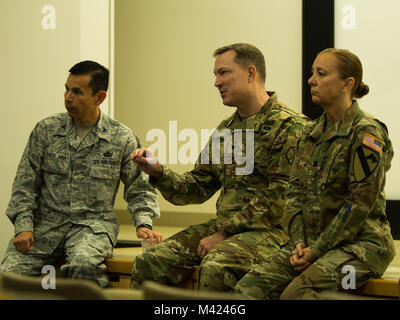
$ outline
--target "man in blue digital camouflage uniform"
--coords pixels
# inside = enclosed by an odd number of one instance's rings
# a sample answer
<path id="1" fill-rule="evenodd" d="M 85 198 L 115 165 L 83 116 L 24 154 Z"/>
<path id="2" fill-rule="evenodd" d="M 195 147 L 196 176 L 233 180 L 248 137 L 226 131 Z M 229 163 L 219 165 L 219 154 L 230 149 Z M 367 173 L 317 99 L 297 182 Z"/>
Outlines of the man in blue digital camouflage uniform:
<path id="1" fill-rule="evenodd" d="M 0 267 L 0 272 L 5 271 L 28 275 L 40 275 L 43 265 L 53 264 L 63 256 L 67 262 L 60 268 L 66 278 L 91 280 L 103 287 L 108 284 L 104 259 L 112 256 L 113 247 L 116 243 L 119 230 L 119 223 L 113 211 L 114 203 L 120 180 L 125 184 L 124 198 L 128 203 L 128 208 L 139 237 L 144 238 L 152 238 L 157 243 L 162 241 L 162 235 L 152 230 L 152 220 L 160 216 L 154 189 L 148 183 L 148 178 L 130 158 L 131 153 L 140 146 L 139 140 L 129 129 L 100 111 L 100 106 L 107 94 L 109 71 L 98 63 L 91 61 L 83 61 L 72 67 L 66 82 L 64 98 L 67 112 L 54 115 L 39 122 L 33 129 L 21 159 L 13 185 L 11 198 L 6 213 L 15 227 L 15 237 L 11 240 Z"/>

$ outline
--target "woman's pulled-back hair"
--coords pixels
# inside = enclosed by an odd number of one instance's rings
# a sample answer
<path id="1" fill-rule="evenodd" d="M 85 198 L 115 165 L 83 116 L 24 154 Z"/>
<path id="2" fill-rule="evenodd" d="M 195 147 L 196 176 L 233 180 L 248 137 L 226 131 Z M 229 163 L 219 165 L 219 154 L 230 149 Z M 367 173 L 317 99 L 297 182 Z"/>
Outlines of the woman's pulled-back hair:
<path id="1" fill-rule="evenodd" d="M 336 57 L 338 62 L 337 65 L 337 69 L 339 74 L 342 79 L 345 79 L 349 77 L 354 77 L 355 81 L 352 92 L 352 98 L 360 98 L 364 96 L 369 93 L 369 86 L 365 84 L 362 80 L 363 74 L 363 70 L 361 62 L 359 58 L 353 53 L 348 50 L 342 49 L 328 48 L 319 53 L 329 53 Z"/>

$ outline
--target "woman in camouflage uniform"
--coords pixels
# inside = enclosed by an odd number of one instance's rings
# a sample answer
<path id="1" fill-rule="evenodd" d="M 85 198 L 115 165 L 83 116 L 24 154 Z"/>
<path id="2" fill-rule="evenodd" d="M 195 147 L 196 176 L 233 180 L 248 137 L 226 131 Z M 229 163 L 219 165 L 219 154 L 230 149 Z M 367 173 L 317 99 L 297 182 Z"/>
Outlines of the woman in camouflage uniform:
<path id="1" fill-rule="evenodd" d="M 389 224 L 385 212 L 385 197 L 384 190 L 386 173 L 389 169 L 393 155 L 393 151 L 386 126 L 374 117 L 363 112 L 355 99 L 360 98 L 369 92 L 369 87 L 362 82 L 362 66 L 357 56 L 347 50 L 327 49 L 317 55 L 312 68 L 312 75 L 309 80 L 313 102 L 321 105 L 325 112 L 321 117 L 307 126 L 298 144 L 297 154 L 290 180 L 290 186 L 287 192 L 284 215 L 282 222 L 284 228 L 291 238 L 271 259 L 256 266 L 236 285 L 235 291 L 258 299 L 316 299 L 321 289 L 333 290 L 356 289 L 365 284 L 368 278 L 382 275 L 394 256 L 394 247 Z"/>

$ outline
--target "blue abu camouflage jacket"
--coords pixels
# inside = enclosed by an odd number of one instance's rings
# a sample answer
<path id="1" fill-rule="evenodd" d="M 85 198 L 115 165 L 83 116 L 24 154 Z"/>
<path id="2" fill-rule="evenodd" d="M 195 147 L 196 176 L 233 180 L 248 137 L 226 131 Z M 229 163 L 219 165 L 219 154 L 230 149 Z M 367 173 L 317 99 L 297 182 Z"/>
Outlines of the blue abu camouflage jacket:
<path id="1" fill-rule="evenodd" d="M 128 203 L 128 210 L 132 216 L 132 221 L 135 226 L 142 224 L 152 225 L 152 220 L 160 215 L 154 188 L 148 182 L 148 177 L 130 159 L 130 155 L 136 148 L 140 148 L 140 141 L 129 129 L 106 115 L 102 114 L 97 124 L 81 143 L 75 132 L 73 122 L 66 113 L 60 113 L 40 121 L 32 131 L 18 167 L 12 190 L 12 195 L 6 213 L 15 227 L 15 234 L 25 231 L 33 231 L 41 226 L 40 221 L 44 219 L 58 225 L 69 222 L 90 226 L 94 232 L 106 232 L 115 246 L 119 230 L 119 223 L 113 211 L 114 204 L 120 181 L 125 185 L 124 198 Z"/>

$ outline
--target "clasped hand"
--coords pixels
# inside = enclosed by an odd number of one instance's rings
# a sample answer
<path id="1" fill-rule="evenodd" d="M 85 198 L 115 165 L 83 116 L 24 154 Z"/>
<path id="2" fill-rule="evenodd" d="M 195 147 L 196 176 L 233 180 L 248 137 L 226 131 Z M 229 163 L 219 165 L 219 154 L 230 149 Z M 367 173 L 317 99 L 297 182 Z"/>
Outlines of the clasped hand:
<path id="1" fill-rule="evenodd" d="M 294 269 L 295 270 L 299 272 L 303 271 L 309 266 L 316 261 L 317 257 L 313 254 L 309 247 L 306 247 L 306 244 L 303 242 L 301 242 L 296 245 L 294 251 L 293 249 L 292 254 L 290 257 L 290 263 Z"/>

